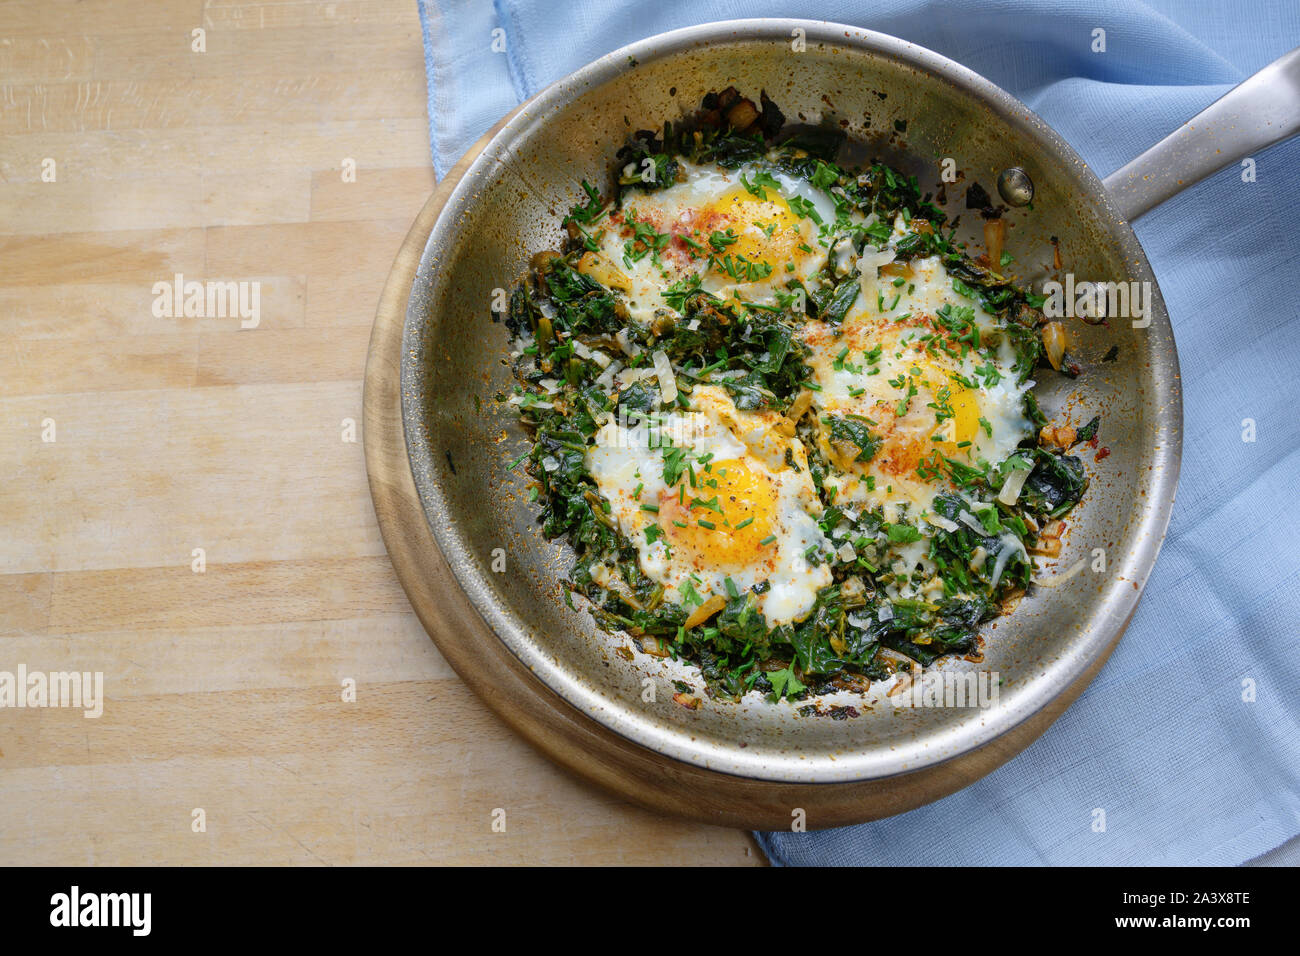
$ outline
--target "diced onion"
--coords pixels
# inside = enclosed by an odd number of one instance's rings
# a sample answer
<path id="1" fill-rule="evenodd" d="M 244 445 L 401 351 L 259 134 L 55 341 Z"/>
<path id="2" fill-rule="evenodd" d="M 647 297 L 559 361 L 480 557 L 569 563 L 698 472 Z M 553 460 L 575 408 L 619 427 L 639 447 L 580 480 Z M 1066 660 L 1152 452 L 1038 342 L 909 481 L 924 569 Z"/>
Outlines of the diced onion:
<path id="1" fill-rule="evenodd" d="M 575 353 L 582 358 L 594 361 L 603 369 L 610 365 L 611 359 L 604 352 L 592 350 L 580 341 L 576 339 L 572 339 L 571 345 Z"/>
<path id="2" fill-rule="evenodd" d="M 1007 533 L 1001 536 L 1000 541 L 1001 546 L 995 562 L 993 573 L 990 584 L 992 588 L 996 587 L 1013 552 L 1017 551 L 1028 561 L 1028 557 L 1023 544 L 1015 535 Z"/>
<path id="3" fill-rule="evenodd" d="M 616 375 L 623 367 L 621 363 L 613 360 L 596 380 L 595 384 L 604 390 L 608 391 L 612 386 Z"/>
<path id="4" fill-rule="evenodd" d="M 970 512 L 966 510 L 962 510 L 958 515 L 959 519 L 969 526 L 973 530 L 982 536 L 988 536 L 988 531 L 978 519 Z"/>
<path id="5" fill-rule="evenodd" d="M 684 623 L 684 627 L 688 629 L 696 627 L 706 622 L 709 618 L 723 610 L 727 603 L 726 598 L 720 595 L 713 595 L 691 613 Z"/>
<path id="6" fill-rule="evenodd" d="M 878 619 L 883 622 L 884 621 L 892 620 L 894 616 L 892 605 L 888 602 L 881 605 L 878 614 Z"/>
<path id="7" fill-rule="evenodd" d="M 1032 468 L 1018 468 L 1009 472 L 996 499 L 1001 503 L 1009 506 L 1016 503 L 1026 479 Z"/>
<path id="8" fill-rule="evenodd" d="M 928 523 L 936 527 L 951 533 L 958 530 L 959 526 L 957 523 L 940 515 L 929 515 L 926 519 Z"/>
<path id="9" fill-rule="evenodd" d="M 854 251 L 852 240 L 847 236 L 836 242 L 832 250 L 834 257 L 834 268 L 837 275 L 846 275 L 853 264 L 852 260 Z"/>
<path id="10" fill-rule="evenodd" d="M 1067 582 L 1081 572 L 1086 564 L 1086 560 L 1081 559 L 1068 570 L 1060 574 L 1047 576 L 1033 579 L 1033 583 L 1040 586 L 1055 587 L 1059 586 Z"/>
<path id="11" fill-rule="evenodd" d="M 653 367 L 643 367 L 633 368 L 622 368 L 616 377 L 621 387 L 625 387 L 646 378 L 655 377 L 656 373 Z"/>
<path id="12" fill-rule="evenodd" d="M 861 291 L 869 301 L 875 293 L 879 267 L 894 261 L 896 257 L 895 252 L 891 249 L 871 250 L 867 247 L 857 261 Z"/>
<path id="13" fill-rule="evenodd" d="M 1001 259 L 1006 232 L 1006 221 L 999 218 L 986 221 L 984 228 L 984 237 L 991 268 L 996 271 L 1001 269 Z"/>
<path id="14" fill-rule="evenodd" d="M 615 336 L 615 340 L 623 351 L 630 357 L 634 357 L 642 351 L 640 346 L 630 340 L 629 336 L 628 329 L 624 328 L 618 331 Z"/>
<path id="15" fill-rule="evenodd" d="M 1067 337 L 1063 324 L 1058 321 L 1047 322 L 1043 329 L 1042 336 L 1046 355 L 1052 367 L 1057 371 L 1061 369 L 1064 356 L 1067 346 Z"/>
<path id="16" fill-rule="evenodd" d="M 841 562 L 848 562 L 856 559 L 856 550 L 852 543 L 846 542 L 841 545 L 837 551 L 837 556 Z"/>
<path id="17" fill-rule="evenodd" d="M 676 381 L 669 359 L 663 350 L 656 350 L 652 356 L 657 377 L 662 401 L 667 406 L 673 406 L 676 402 L 678 392 Z"/>
<path id="18" fill-rule="evenodd" d="M 787 413 L 787 418 L 792 422 L 797 424 L 811 406 L 813 396 L 811 391 L 807 389 L 802 389 L 792 402 L 790 408 Z"/>

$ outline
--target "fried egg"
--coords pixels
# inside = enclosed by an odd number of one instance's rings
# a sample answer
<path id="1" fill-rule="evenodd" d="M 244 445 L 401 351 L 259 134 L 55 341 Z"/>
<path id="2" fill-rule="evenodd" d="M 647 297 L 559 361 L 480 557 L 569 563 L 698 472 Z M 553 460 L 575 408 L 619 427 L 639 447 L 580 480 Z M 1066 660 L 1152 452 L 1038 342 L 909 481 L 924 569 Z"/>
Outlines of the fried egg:
<path id="1" fill-rule="evenodd" d="M 899 507 L 906 504 L 914 515 L 931 508 L 935 495 L 952 487 L 938 476 L 923 477 L 935 453 L 972 467 L 1003 462 L 1033 430 L 1024 413 L 1024 395 L 1034 382 L 1016 383 L 1014 350 L 995 320 L 975 300 L 957 293 L 938 256 L 881 266 L 868 295 L 861 294 L 838 327 L 821 321 L 808 322 L 801 336 L 812 352 L 808 360 L 816 387 L 812 402 L 819 448 L 834 467 L 823 486 L 835 489 L 835 501 L 885 506 L 888 520 L 895 520 Z M 866 462 L 860 449 L 833 434 L 831 425 L 836 417 L 862 423 L 880 443 Z M 944 309 L 969 310 L 964 342 L 938 319 Z"/>
<path id="2" fill-rule="evenodd" d="M 659 309 L 669 308 L 662 293 L 674 284 L 699 278 L 700 288 L 725 300 L 771 305 L 790 279 L 806 280 L 826 263 L 828 252 L 819 237 L 820 225 L 835 220 L 835 206 L 825 193 L 775 167 L 757 164 L 731 169 L 682 161 L 683 180 L 661 190 L 630 193 L 597 234 L 597 248 L 584 257 L 581 267 L 607 286 L 623 293 L 629 313 L 640 322 L 648 323 Z"/>
<path id="3" fill-rule="evenodd" d="M 818 591 L 832 582 L 827 556 L 833 549 L 816 520 L 822 512 L 801 440 L 780 433 L 780 413 L 740 411 L 722 386 L 700 385 L 692 390 L 686 410 L 659 413 L 647 421 L 627 415 L 604 422 L 587 453 L 587 467 L 619 528 L 635 544 L 643 573 L 665 587 L 664 599 L 691 609 L 714 595 L 726 596 L 759 586 L 755 601 L 770 627 L 802 619 L 813 609 Z"/>

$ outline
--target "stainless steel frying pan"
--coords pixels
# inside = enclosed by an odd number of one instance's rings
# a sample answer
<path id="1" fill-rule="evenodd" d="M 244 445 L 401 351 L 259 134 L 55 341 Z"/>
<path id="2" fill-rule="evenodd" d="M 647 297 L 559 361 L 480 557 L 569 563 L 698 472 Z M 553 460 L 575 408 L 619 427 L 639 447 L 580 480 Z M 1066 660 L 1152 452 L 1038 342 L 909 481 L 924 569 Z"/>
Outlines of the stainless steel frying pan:
<path id="1" fill-rule="evenodd" d="M 401 361 L 401 408 L 411 472 L 432 535 L 472 606 L 519 662 L 579 715 L 668 760 L 734 777 L 786 785 L 878 782 L 972 754 L 1080 686 L 1120 635 L 1140 597 L 1165 533 L 1177 483 L 1181 444 L 1181 401 L 1175 340 L 1153 273 L 1129 223 L 1183 187 L 1300 129 L 1300 55 L 1294 52 L 1260 73 L 1103 182 L 1047 124 L 1009 94 L 962 66 L 903 40 L 842 25 L 766 19 L 709 24 L 656 36 L 608 55 L 541 92 L 517 112 L 465 169 L 432 225 L 407 299 Z M 688 668 L 641 655 L 628 639 L 597 632 L 583 608 L 569 609 L 559 584 L 572 558 L 539 535 L 521 480 L 506 468 L 527 446 L 511 412 L 492 399 L 509 386 L 506 331 L 490 319 L 494 290 L 513 286 L 533 253 L 559 244 L 558 220 L 580 195 L 578 181 L 603 182 L 615 152 L 629 133 L 693 111 L 707 92 L 732 85 L 753 98 L 765 89 L 792 121 L 845 127 L 862 158 L 876 156 L 920 177 L 923 189 L 937 189 L 942 158 L 954 159 L 964 184 L 947 189 L 951 215 L 960 212 L 965 183 L 979 182 L 993 195 L 1001 171 L 1022 169 L 1035 187 L 1032 208 L 1009 208 L 1007 244 L 1028 282 L 1054 277 L 1052 236 L 1058 240 L 1065 270 L 1082 280 L 1149 282 L 1154 293 L 1147 327 L 1116 319 L 1100 326 L 1067 319 L 1073 352 L 1085 369 L 1077 380 L 1044 373 L 1037 392 L 1048 415 L 1068 409 L 1078 421 L 1100 413 L 1108 459 L 1085 458 L 1092 481 L 1056 570 L 1089 560 L 1087 569 L 1062 586 L 1038 589 L 988 632 L 984 662 L 947 661 L 943 668 L 997 672 L 1001 679 L 997 707 L 897 709 L 878 697 L 857 702 L 858 718 L 843 720 L 798 716 L 794 707 L 751 698 L 739 704 L 705 702 L 695 711 L 674 703 L 671 678 L 701 684 Z M 521 704 L 493 699 L 492 674 L 465 674 L 502 711 Z M 1093 571 L 1094 548 L 1105 553 L 1105 571 Z M 397 268 L 390 282 L 411 282 Z"/>

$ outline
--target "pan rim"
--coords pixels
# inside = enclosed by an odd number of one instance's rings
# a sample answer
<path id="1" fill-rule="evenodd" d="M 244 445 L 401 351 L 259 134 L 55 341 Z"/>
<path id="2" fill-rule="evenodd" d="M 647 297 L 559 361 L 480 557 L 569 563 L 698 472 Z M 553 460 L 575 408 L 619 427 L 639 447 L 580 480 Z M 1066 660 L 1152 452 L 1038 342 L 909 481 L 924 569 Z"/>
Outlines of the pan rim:
<path id="1" fill-rule="evenodd" d="M 1030 681 L 1034 687 L 976 723 L 960 722 L 882 753 L 871 749 L 820 759 L 813 768 L 796 756 L 757 755 L 707 746 L 632 713 L 612 713 L 609 699 L 566 677 L 561 666 L 514 633 L 515 626 L 470 558 L 470 549 L 456 526 L 433 516 L 448 513 L 445 496 L 433 470 L 421 465 L 432 452 L 414 381 L 417 334 L 427 315 L 411 293 L 403 332 L 402 419 L 408 457 L 426 521 L 462 590 L 492 633 L 549 688 L 579 712 L 622 737 L 661 755 L 706 769 L 748 779 L 788 783 L 844 783 L 882 779 L 940 764 L 986 746 L 1048 706 L 1111 647 L 1138 603 L 1168 528 L 1181 460 L 1182 415 L 1177 353 L 1167 313 L 1149 263 L 1130 225 L 1118 215 L 1099 178 L 1054 129 L 1014 97 L 975 72 L 921 46 L 878 32 L 828 22 L 781 18 L 720 21 L 659 34 L 615 50 L 547 87 L 521 108 L 486 145 L 453 188 L 425 243 L 415 281 L 426 275 L 467 207 L 472 203 L 486 173 L 555 106 L 580 93 L 601 86 L 638 64 L 675 56 L 690 48 L 716 43 L 788 41 L 794 28 L 803 28 L 808 44 L 851 46 L 933 74 L 994 111 L 1019 133 L 1029 137 L 1086 186 L 1095 202 L 1097 215 L 1136 277 L 1153 283 L 1152 325 L 1168 336 L 1169 350 L 1152 355 L 1160 361 L 1152 376 L 1160 408 L 1154 437 L 1153 470 L 1144 505 L 1134 515 L 1136 546 L 1107 586 L 1091 626 Z"/>

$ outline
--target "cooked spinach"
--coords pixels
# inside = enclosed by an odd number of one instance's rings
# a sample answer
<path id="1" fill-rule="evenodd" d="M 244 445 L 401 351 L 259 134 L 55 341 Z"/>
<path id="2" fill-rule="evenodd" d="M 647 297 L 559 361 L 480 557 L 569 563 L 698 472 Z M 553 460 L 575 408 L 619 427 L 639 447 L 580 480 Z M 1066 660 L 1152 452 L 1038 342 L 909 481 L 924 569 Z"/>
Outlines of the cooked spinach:
<path id="1" fill-rule="evenodd" d="M 636 543 L 620 530 L 586 465 L 599 423 L 613 412 L 637 421 L 668 410 L 654 376 L 616 388 L 606 370 L 613 354 L 630 370 L 667 359 L 677 382 L 675 405 L 684 408 L 696 383 L 720 384 L 740 410 L 789 410 L 816 387 L 800 331 L 812 320 L 838 329 L 862 292 L 856 274 L 838 275 L 829 261 L 820 274 L 787 281 L 774 306 L 720 299 L 693 274 L 668 286 L 652 319 L 633 317 L 624 291 L 604 284 L 582 261 L 599 247 L 592 237 L 637 194 L 668 189 L 684 176 L 685 163 L 736 167 L 768 163 L 747 185 L 757 194 L 777 184 L 771 173 L 798 177 L 828 197 L 836 212 L 829 222 L 807 200 L 786 202 L 824 239 L 850 242 L 856 254 L 891 243 L 897 263 L 938 255 L 956 291 L 981 305 L 1013 348 L 1017 380 L 1026 380 L 1043 359 L 1041 300 L 966 255 L 941 209 L 921 194 L 917 180 L 878 162 L 856 172 L 836 164 L 845 136 L 838 129 L 806 129 L 782 138 L 785 117 L 764 91 L 757 105 L 731 88 L 707 96 L 698 115 L 655 131 L 638 130 L 618 153 L 607 204 L 596 187 L 582 182 L 582 199 L 564 219 L 568 237 L 560 253 L 536 257 L 530 274 L 511 292 L 502 319 L 519 344 L 515 399 L 533 445 L 520 462 L 533 482 L 543 534 L 568 541 L 576 554 L 570 582 L 603 628 L 631 633 L 648 652 L 697 664 L 712 695 L 736 699 L 753 690 L 776 700 L 823 693 L 850 676 L 867 681 L 886 679 L 904 656 L 924 666 L 945 655 L 976 652 L 980 626 L 998 613 L 999 599 L 1032 584 L 1028 550 L 1045 522 L 1065 514 L 1081 499 L 1088 482 L 1080 459 L 1027 438 L 1010 463 L 962 463 L 934 449 L 916 468 L 922 478 L 946 476 L 958 490 L 935 498 L 931 523 L 924 514 L 844 509 L 834 502 L 831 464 L 817 448 L 810 416 L 798 423 L 814 487 L 822 498 L 821 527 L 835 551 L 805 555 L 810 565 L 829 565 L 833 583 L 818 592 L 811 614 L 793 623 L 769 626 L 757 605 L 766 581 L 744 591 L 729 584 L 724 605 L 702 623 L 686 627 L 696 604 L 665 600 L 665 588 L 642 571 Z M 872 462 L 884 441 L 865 417 L 836 413 L 817 416 L 834 455 L 854 463 Z M 929 348 L 986 349 L 970 306 L 945 305 L 934 318 Z M 732 256 L 736 235 L 720 232 L 689 241 L 693 252 L 718 269 L 755 268 Z M 685 448 L 663 448 L 663 481 L 673 487 L 695 468 Z M 943 587 L 922 593 L 911 585 L 918 542 Z M 971 504 L 994 499 L 1015 466 L 1026 476 L 1015 506 Z M 647 256 L 665 252 L 672 238 L 636 223 Z M 1025 395 L 1025 416 L 1038 430 L 1048 423 L 1030 392 Z M 1096 437 L 1096 418 L 1075 433 L 1076 444 Z M 898 216 L 909 227 L 900 238 L 892 234 Z M 856 357 L 866 375 L 871 355 Z M 936 415 L 954 414 L 939 400 Z"/>

